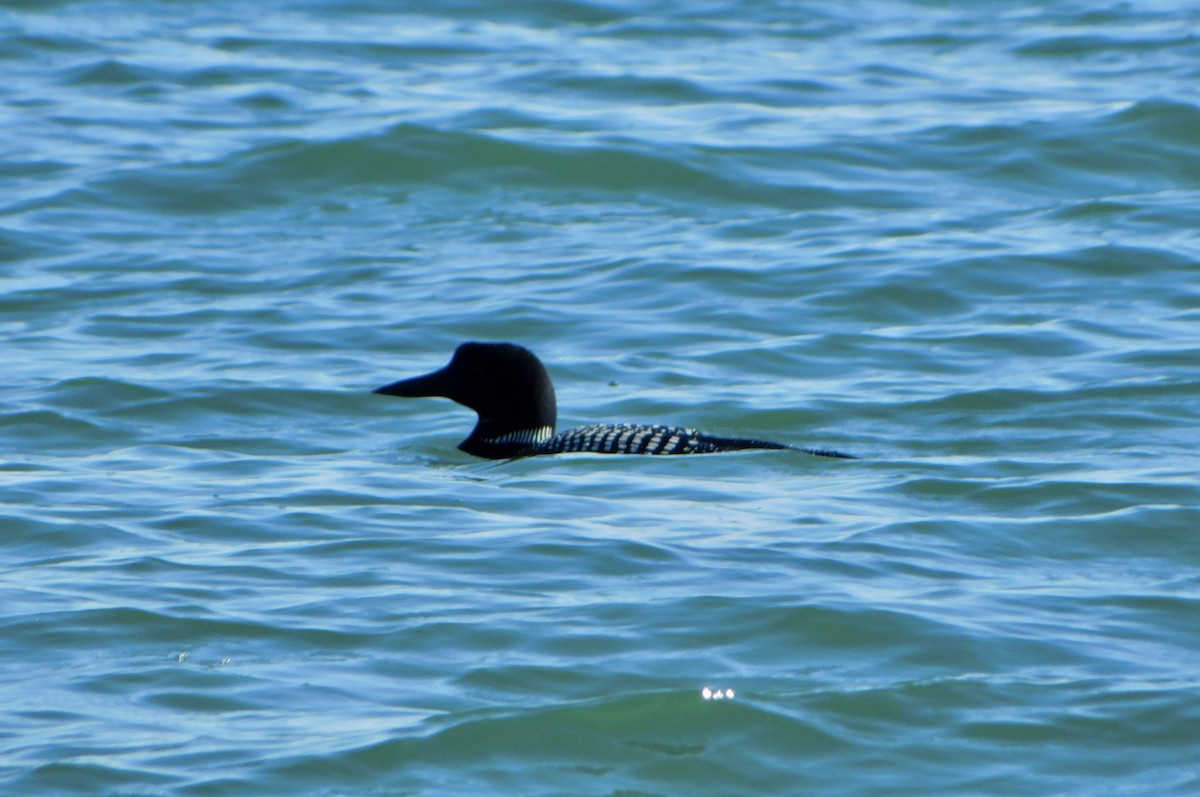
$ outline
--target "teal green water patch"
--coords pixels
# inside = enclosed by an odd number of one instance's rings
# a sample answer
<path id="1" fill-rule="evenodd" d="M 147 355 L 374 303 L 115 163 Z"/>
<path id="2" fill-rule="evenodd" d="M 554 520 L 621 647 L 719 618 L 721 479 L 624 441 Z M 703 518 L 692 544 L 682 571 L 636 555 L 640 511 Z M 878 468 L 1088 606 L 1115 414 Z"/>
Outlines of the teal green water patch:
<path id="1" fill-rule="evenodd" d="M 137 68 L 117 60 L 108 59 L 100 62 L 80 66 L 64 76 L 65 80 L 72 85 L 83 87 L 91 86 L 108 87 L 129 86 L 152 81 L 162 76 L 150 70 Z"/>
<path id="2" fill-rule="evenodd" d="M 746 788 L 765 788 L 785 775 L 782 750 L 823 751 L 838 743 L 816 729 L 798 729 L 791 723 L 748 705 L 697 705 L 691 694 L 664 694 L 638 698 L 627 696 L 587 705 L 482 716 L 441 730 L 424 739 L 387 743 L 333 757 L 295 761 L 279 769 L 283 783 L 341 778 L 344 771 L 357 771 L 369 777 L 374 787 L 411 788 L 410 771 L 421 783 L 430 778 L 452 790 L 478 788 L 489 782 L 516 789 L 530 777 L 552 789 L 574 789 L 624 783 L 671 784 L 701 784 L 716 779 Z M 742 771 L 731 766 L 728 753 L 737 738 L 744 738 L 759 765 Z M 729 740 L 723 744 L 712 742 L 720 734 Z M 517 777 L 513 764 L 526 774 Z"/>
<path id="3" fill-rule="evenodd" d="M 629 142 L 625 146 L 597 145 L 567 147 L 511 141 L 494 136 L 404 124 L 378 136 L 322 143 L 291 142 L 237 155 L 231 162 L 179 168 L 174 179 L 164 180 L 171 172 L 128 176 L 100 187 L 104 193 L 118 193 L 128 202 L 140 197 L 149 206 L 185 213 L 216 212 L 248 203 L 273 204 L 285 201 L 294 191 L 346 191 L 347 187 L 448 188 L 474 194 L 501 183 L 516 189 L 561 191 L 588 196 L 637 196 L 647 193 L 701 200 L 718 197 L 723 201 L 777 204 L 813 208 L 831 200 L 830 194 L 817 187 L 784 187 L 762 178 L 753 187 L 729 172 L 720 158 L 691 157 L 680 151 L 665 159 L 651 149 Z M 233 185 L 255 187 L 251 193 L 229 189 Z"/>

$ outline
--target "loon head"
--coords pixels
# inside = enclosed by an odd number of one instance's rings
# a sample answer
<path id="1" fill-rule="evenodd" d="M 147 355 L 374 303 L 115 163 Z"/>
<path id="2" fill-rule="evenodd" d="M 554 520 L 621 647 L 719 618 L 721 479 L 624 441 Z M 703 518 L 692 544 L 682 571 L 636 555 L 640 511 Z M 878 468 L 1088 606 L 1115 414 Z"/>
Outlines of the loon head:
<path id="1" fill-rule="evenodd" d="M 467 342 L 459 345 L 447 367 L 425 375 L 395 382 L 376 389 L 375 393 L 405 397 L 444 397 L 470 408 L 478 414 L 478 422 L 470 436 L 457 446 L 465 452 L 479 457 L 504 458 L 516 456 L 533 444 L 549 439 L 553 434 L 556 421 L 556 402 L 552 383 L 544 366 L 532 352 L 512 343 Z"/>

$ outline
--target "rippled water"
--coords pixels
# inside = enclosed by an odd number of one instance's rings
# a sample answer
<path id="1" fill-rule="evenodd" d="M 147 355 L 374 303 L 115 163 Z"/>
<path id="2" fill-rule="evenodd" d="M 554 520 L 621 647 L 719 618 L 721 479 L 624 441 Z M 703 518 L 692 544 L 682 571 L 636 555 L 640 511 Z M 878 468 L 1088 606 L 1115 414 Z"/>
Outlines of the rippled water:
<path id="1" fill-rule="evenodd" d="M 0 783 L 5 793 L 114 795 L 583 794 L 1200 794 L 1200 489 L 1196 482 L 1200 411 L 1200 12 L 1193 3 L 709 3 L 45 2 L 16 2 L 0 15 L 0 314 L 6 387 L 0 401 Z M 372 387 L 437 368 L 463 339 L 516 340 L 544 357 L 558 385 L 561 423 L 655 421 L 856 452 L 862 461 L 823 460 L 788 451 L 674 458 L 568 456 L 492 464 L 454 450 L 475 419 L 450 402 L 372 396 Z"/>

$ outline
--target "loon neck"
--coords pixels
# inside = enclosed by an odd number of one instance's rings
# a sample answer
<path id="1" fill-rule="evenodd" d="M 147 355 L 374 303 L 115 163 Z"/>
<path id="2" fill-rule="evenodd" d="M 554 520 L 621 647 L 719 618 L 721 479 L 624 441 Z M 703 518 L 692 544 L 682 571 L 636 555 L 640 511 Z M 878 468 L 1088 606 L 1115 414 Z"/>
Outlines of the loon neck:
<path id="1" fill-rule="evenodd" d="M 552 425 L 543 425 L 529 428 L 513 429 L 481 418 L 469 437 L 458 445 L 459 449 L 474 456 L 493 459 L 508 459 L 526 454 L 531 450 L 546 443 L 554 437 L 554 429 Z"/>

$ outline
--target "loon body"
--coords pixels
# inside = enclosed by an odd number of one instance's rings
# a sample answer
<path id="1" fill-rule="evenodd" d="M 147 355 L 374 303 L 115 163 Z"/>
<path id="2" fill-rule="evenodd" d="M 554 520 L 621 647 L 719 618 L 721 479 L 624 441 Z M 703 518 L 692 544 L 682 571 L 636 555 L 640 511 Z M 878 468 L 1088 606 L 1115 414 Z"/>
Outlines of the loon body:
<path id="1" fill-rule="evenodd" d="M 388 384 L 373 392 L 404 397 L 446 397 L 477 412 L 478 422 L 469 436 L 457 448 L 481 458 L 502 459 L 571 452 L 642 454 L 697 454 L 753 449 L 791 449 L 821 456 L 854 458 L 834 450 L 795 448 L 776 442 L 711 436 L 692 429 L 668 425 L 604 424 L 581 426 L 555 434 L 557 409 L 554 389 L 545 367 L 531 351 L 512 343 L 465 342 L 458 347 L 448 365 L 433 373 Z"/>

